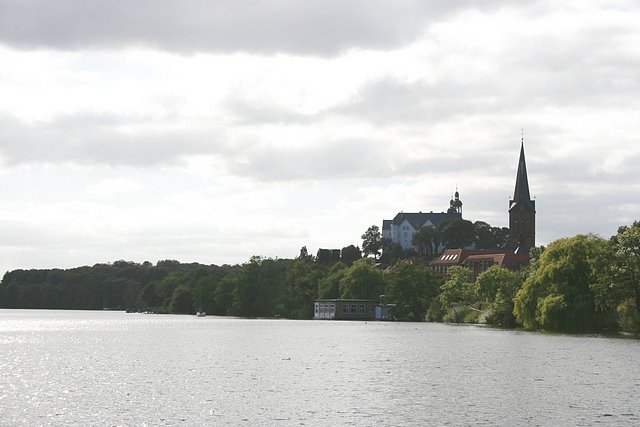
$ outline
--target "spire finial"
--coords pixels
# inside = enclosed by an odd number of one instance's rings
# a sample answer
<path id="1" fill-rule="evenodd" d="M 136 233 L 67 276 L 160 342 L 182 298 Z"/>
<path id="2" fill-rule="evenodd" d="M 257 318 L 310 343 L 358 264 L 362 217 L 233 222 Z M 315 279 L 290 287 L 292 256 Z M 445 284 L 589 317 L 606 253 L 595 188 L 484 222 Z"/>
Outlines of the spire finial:
<path id="1" fill-rule="evenodd" d="M 521 128 L 521 142 L 523 145 L 524 141 L 524 130 L 525 129 Z"/>

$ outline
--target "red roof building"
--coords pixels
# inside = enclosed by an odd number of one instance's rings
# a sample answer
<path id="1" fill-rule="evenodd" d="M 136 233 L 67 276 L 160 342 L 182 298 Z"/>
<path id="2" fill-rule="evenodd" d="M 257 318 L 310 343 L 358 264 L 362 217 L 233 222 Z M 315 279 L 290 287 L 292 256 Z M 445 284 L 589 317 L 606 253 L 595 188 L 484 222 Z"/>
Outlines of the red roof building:
<path id="1" fill-rule="evenodd" d="M 493 265 L 499 265 L 513 271 L 518 271 L 529 263 L 530 258 L 528 254 L 517 254 L 509 251 L 493 250 L 448 249 L 441 255 L 434 259 L 431 263 L 432 268 L 443 275 L 447 275 L 448 269 L 452 266 L 463 266 L 471 269 L 474 281 L 479 274 L 483 272 Z"/>

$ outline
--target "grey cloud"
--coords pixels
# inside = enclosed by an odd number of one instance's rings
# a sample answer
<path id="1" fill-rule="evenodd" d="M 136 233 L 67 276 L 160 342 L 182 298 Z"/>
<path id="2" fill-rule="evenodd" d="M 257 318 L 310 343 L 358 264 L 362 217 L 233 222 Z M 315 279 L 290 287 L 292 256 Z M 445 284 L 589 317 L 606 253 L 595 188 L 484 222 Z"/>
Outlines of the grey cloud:
<path id="1" fill-rule="evenodd" d="M 386 78 L 366 84 L 350 102 L 336 108 L 333 113 L 362 117 L 380 126 L 391 125 L 401 123 L 434 122 L 485 111 L 490 97 L 483 87 L 464 87 L 451 82 L 438 85 L 431 85 L 420 82 L 405 83 L 392 79 Z"/>
<path id="2" fill-rule="evenodd" d="M 512 153 L 501 149 L 493 149 L 480 150 L 472 156 L 468 156 L 468 146 L 446 150 L 441 144 L 428 142 L 432 148 L 428 154 L 418 155 L 396 150 L 391 142 L 372 139 L 345 138 L 332 140 L 306 147 L 278 147 L 271 144 L 245 144 L 242 154 L 239 150 L 229 162 L 228 168 L 231 173 L 260 180 L 279 181 L 356 178 L 377 178 L 399 176 L 409 176 L 455 174 L 478 174 L 504 172 L 504 166 L 513 164 L 514 174 L 517 157 L 517 146 Z"/>
<path id="3" fill-rule="evenodd" d="M 306 148 L 284 148 L 274 147 L 267 144 L 257 145 L 247 151 L 243 157 L 238 159 L 229 166 L 230 171 L 238 175 L 247 176 L 258 179 L 278 181 L 283 180 L 299 180 L 331 178 L 342 178 L 356 176 L 374 176 L 384 161 L 380 152 L 372 150 L 367 141 L 357 140 L 347 141 L 328 141 L 327 143 Z"/>
<path id="4" fill-rule="evenodd" d="M 26 163 L 58 163 L 67 162 L 83 164 L 96 164 L 150 166 L 161 164 L 174 164 L 180 161 L 181 156 L 193 154 L 209 154 L 225 151 L 225 147 L 209 135 L 183 131 L 147 131 L 142 135 L 133 135 L 119 128 L 127 126 L 154 123 L 141 118 L 94 114 L 81 114 L 55 118 L 51 121 L 26 124 L 8 116 L 0 117 L 0 158 L 6 164 L 12 165 Z"/>
<path id="5" fill-rule="evenodd" d="M 479 2 L 468 0 L 452 2 L 444 0 L 426 1 L 414 0 L 358 1 L 320 0 L 299 1 L 289 0 L 255 1 L 221 0 L 139 0 L 132 2 L 101 0 L 58 0 L 54 2 L 46 0 L 0 0 L 0 42 L 24 48 L 48 48 L 68 50 L 91 48 L 115 48 L 127 45 L 139 45 L 180 52 L 216 51 L 289 52 L 308 54 L 331 55 L 353 47 L 388 48 L 410 41 L 422 31 L 425 24 L 462 8 L 477 4 L 485 9 L 504 1 Z"/>

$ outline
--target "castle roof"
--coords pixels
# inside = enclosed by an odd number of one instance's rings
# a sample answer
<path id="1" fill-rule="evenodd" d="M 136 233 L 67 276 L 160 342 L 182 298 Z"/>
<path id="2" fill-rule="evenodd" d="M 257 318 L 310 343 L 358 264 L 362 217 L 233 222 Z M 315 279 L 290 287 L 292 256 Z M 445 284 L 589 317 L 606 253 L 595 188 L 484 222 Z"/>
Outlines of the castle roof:
<path id="1" fill-rule="evenodd" d="M 448 221 L 462 220 L 462 215 L 456 212 L 452 213 L 447 213 L 443 212 L 437 213 L 432 212 L 426 213 L 421 212 L 415 213 L 409 213 L 401 212 L 396 215 L 394 219 L 389 222 L 389 229 L 392 223 L 395 225 L 399 225 L 406 220 L 408 222 L 417 230 L 421 228 L 426 224 L 429 223 L 435 227 L 437 227 L 442 223 Z M 383 230 L 385 226 L 385 221 L 383 221 Z"/>

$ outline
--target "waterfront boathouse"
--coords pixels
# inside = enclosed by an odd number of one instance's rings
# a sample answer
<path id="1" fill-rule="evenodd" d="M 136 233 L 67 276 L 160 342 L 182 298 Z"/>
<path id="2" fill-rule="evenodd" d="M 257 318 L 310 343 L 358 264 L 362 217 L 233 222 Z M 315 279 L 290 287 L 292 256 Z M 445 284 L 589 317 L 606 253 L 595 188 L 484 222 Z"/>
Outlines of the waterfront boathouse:
<path id="1" fill-rule="evenodd" d="M 336 320 L 388 320 L 392 318 L 391 310 L 395 306 L 392 304 L 387 304 L 373 300 L 361 299 L 319 299 L 314 302 L 314 312 L 313 319 Z"/>

